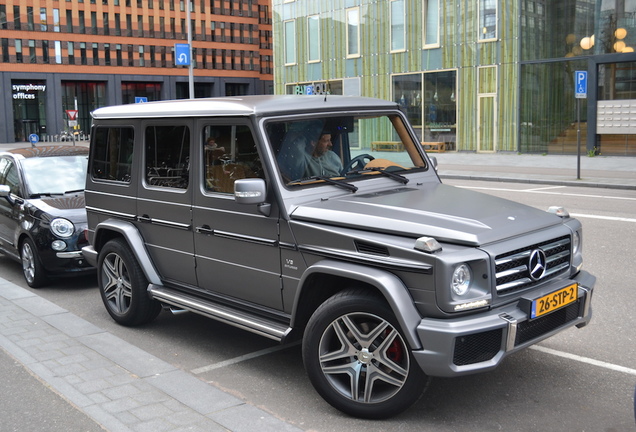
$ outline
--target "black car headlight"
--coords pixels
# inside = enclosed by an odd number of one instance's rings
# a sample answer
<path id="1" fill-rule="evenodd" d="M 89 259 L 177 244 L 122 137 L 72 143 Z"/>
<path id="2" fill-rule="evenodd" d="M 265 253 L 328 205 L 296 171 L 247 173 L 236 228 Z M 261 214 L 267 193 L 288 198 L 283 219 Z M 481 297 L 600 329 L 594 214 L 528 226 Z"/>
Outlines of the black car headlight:
<path id="1" fill-rule="evenodd" d="M 61 238 L 67 238 L 72 236 L 75 230 L 74 224 L 68 220 L 63 218 L 56 218 L 51 221 L 50 228 L 53 234 Z"/>

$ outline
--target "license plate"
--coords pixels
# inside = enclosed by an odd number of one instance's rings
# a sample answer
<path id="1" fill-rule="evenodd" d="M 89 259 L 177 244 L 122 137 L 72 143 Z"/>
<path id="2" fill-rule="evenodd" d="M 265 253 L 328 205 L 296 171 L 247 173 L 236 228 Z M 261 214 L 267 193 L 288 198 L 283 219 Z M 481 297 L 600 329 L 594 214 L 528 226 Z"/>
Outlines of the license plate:
<path id="1" fill-rule="evenodd" d="M 575 283 L 567 287 L 544 296 L 537 299 L 532 302 L 531 313 L 531 318 L 536 318 L 554 311 L 574 302 L 577 300 L 578 288 L 578 284 Z"/>

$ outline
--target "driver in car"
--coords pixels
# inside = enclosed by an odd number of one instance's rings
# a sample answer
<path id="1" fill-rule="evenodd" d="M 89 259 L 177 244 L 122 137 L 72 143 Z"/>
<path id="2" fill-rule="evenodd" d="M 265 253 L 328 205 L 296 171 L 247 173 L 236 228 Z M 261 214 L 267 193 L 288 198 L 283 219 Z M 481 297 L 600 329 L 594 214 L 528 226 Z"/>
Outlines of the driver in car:
<path id="1" fill-rule="evenodd" d="M 340 158 L 332 150 L 333 145 L 331 140 L 332 134 L 328 131 L 323 129 L 317 141 L 311 141 L 311 154 L 306 156 L 305 177 L 320 176 L 329 176 L 327 177 L 340 176 L 343 168 Z"/>

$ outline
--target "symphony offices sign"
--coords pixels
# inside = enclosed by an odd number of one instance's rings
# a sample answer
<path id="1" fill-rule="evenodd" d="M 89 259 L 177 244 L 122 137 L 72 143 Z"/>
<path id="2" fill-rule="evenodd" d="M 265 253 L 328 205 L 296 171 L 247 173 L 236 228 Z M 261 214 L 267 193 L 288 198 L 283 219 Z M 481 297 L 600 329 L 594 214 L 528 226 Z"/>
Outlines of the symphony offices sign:
<path id="1" fill-rule="evenodd" d="M 12 96 L 14 100 L 33 100 L 38 96 L 34 93 L 39 91 L 44 92 L 46 91 L 46 84 L 34 84 L 30 83 L 28 84 L 12 84 L 13 95 Z"/>

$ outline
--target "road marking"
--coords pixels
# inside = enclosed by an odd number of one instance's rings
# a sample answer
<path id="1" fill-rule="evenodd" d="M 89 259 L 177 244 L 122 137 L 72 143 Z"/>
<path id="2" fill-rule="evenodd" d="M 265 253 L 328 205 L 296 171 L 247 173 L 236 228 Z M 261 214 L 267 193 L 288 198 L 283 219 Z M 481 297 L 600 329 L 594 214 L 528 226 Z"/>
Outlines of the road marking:
<path id="1" fill-rule="evenodd" d="M 224 367 L 259 357 L 279 351 L 299 345 L 301 341 L 299 341 L 288 344 L 282 345 L 272 347 L 257 351 L 207 366 L 205 366 L 191 370 L 190 372 L 196 375 L 200 374 Z"/>
<path id="2" fill-rule="evenodd" d="M 632 218 L 614 217 L 608 216 L 592 215 L 573 213 L 571 215 L 572 217 L 583 218 L 588 218 L 604 220 L 612 221 L 629 222 L 635 222 L 636 224 L 636 219 Z"/>
<path id="3" fill-rule="evenodd" d="M 636 376 L 636 369 L 633 369 L 597 360 L 568 353 L 555 350 L 537 345 L 534 345 L 529 348 L 534 350 L 553 355 L 567 359 L 600 367 L 614 371 Z"/>
<path id="4" fill-rule="evenodd" d="M 533 191 L 531 192 L 538 191 L 543 191 L 553 189 L 559 189 L 567 187 L 565 186 L 546 186 L 548 187 L 537 188 L 533 188 L 525 190 L 523 191 Z"/>
<path id="5" fill-rule="evenodd" d="M 548 188 L 517 189 L 503 188 L 484 187 L 476 186 L 457 186 L 465 189 L 485 190 L 494 191 L 517 192 L 534 193 L 541 194 L 556 195 L 576 197 L 611 199 L 632 201 L 636 201 L 636 197 L 627 197 L 611 196 L 603 195 L 581 194 L 574 193 L 554 192 L 547 191 Z M 562 188 L 562 185 L 557 187 Z"/>

